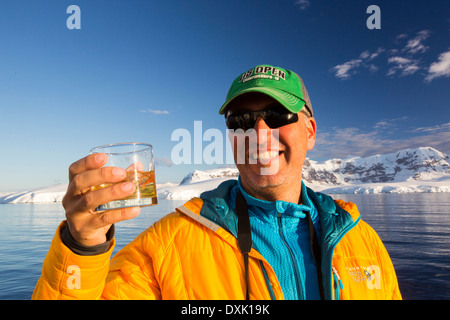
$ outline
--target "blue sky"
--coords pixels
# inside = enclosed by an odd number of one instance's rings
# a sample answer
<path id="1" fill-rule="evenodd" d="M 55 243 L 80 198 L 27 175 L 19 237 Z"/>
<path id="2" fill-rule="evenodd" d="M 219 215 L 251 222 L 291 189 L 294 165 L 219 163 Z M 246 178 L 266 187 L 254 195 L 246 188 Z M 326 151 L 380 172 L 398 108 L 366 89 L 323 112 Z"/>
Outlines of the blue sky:
<path id="1" fill-rule="evenodd" d="M 179 182 L 190 170 L 214 168 L 221 165 L 173 165 L 170 152 L 179 142 L 170 140 L 175 129 L 183 128 L 194 133 L 194 121 L 202 121 L 202 129 L 217 128 L 225 134 L 224 120 L 218 111 L 234 78 L 258 64 L 270 64 L 297 71 L 304 80 L 312 101 L 318 128 L 316 148 L 307 156 L 319 160 L 388 153 L 407 148 L 430 146 L 450 154 L 450 1 L 420 1 L 242 0 L 210 1 L 88 0 L 9 1 L 0 3 L 0 106 L 1 110 L 0 141 L 1 147 L 0 192 L 22 190 L 67 182 L 67 168 L 71 163 L 88 154 L 91 147 L 116 142 L 139 141 L 153 144 L 157 165 L 157 182 Z M 381 13 L 381 29 L 369 30 L 366 25 L 368 5 L 378 5 Z M 73 4 L 81 8 L 81 29 L 68 30 L 66 20 L 71 16 L 65 10 Z"/>

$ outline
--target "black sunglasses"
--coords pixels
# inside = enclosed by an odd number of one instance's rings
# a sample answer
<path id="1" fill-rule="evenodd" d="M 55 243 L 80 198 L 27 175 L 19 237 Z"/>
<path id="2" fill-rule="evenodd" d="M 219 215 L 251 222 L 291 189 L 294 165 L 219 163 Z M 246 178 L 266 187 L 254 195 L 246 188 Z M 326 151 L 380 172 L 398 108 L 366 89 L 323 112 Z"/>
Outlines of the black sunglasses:
<path id="1" fill-rule="evenodd" d="M 266 109 L 259 111 L 239 113 L 235 114 L 231 114 L 226 117 L 226 124 L 227 128 L 233 130 L 242 129 L 245 131 L 254 127 L 259 115 L 271 129 L 278 128 L 288 124 L 294 123 L 298 121 L 298 113 L 293 113 L 288 110 L 280 104 L 276 104 L 276 105 Z"/>

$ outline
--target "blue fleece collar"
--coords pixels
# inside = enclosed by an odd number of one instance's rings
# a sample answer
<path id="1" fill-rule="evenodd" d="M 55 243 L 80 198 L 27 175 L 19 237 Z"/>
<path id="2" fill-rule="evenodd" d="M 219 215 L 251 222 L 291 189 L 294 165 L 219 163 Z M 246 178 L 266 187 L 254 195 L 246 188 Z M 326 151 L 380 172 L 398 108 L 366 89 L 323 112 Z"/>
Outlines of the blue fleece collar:
<path id="1" fill-rule="evenodd" d="M 317 212 L 311 200 L 309 199 L 306 186 L 304 185 L 303 180 L 301 186 L 302 190 L 301 195 L 303 204 L 293 203 L 279 200 L 275 201 L 268 201 L 255 198 L 247 193 L 244 189 L 242 185 L 240 176 L 239 175 L 238 182 L 239 189 L 246 200 L 248 206 L 255 206 L 262 209 L 267 214 L 275 214 L 281 213 L 281 214 L 299 218 L 306 218 L 306 213 L 310 212 L 313 222 L 316 218 Z M 232 193 L 230 196 L 230 206 L 235 210 L 234 204 L 234 200 L 236 196 L 237 188 L 233 188 L 231 191 Z"/>

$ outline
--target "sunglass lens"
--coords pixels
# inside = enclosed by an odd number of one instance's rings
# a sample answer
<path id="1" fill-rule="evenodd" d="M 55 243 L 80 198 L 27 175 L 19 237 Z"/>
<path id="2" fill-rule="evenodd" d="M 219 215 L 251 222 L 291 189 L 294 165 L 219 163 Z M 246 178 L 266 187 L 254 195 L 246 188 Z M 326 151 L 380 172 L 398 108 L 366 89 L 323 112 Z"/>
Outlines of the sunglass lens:
<path id="1" fill-rule="evenodd" d="M 281 114 L 274 112 L 272 112 L 267 115 L 265 119 L 264 119 L 267 125 L 272 129 L 281 127 L 295 122 L 298 121 L 298 115 L 294 113 Z"/>
<path id="2" fill-rule="evenodd" d="M 282 113 L 272 110 L 261 111 L 255 112 L 250 112 L 238 115 L 231 115 L 227 117 L 226 123 L 227 127 L 234 130 L 241 129 L 246 130 L 254 127 L 258 116 L 262 117 L 266 124 L 272 129 L 281 127 L 285 125 L 293 123 L 298 121 L 298 115 L 294 113 L 286 113 L 286 109 L 282 108 Z"/>
<path id="3" fill-rule="evenodd" d="M 227 118 L 226 123 L 227 127 L 232 130 L 243 129 L 244 131 L 250 128 L 254 128 L 254 122 L 250 117 L 246 117 L 243 115 L 237 115 L 235 116 L 231 115 Z"/>

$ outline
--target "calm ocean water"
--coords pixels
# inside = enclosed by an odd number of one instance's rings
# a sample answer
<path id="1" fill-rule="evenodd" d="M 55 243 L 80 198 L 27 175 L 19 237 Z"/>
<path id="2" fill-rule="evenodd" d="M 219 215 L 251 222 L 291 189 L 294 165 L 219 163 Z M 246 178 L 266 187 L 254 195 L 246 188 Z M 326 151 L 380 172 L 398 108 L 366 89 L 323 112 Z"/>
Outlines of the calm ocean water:
<path id="1" fill-rule="evenodd" d="M 357 204 L 364 220 L 376 230 L 383 241 L 394 263 L 402 293 L 404 299 L 450 299 L 450 196 L 447 192 L 430 194 L 388 194 L 366 195 L 339 195 L 334 196 Z M 61 204 L 55 204 L 0 204 L 0 299 L 29 299 L 40 275 L 43 260 L 49 247 L 57 226 L 65 218 Z M 158 219 L 185 201 L 175 201 L 163 200 L 156 206 L 144 208 L 140 216 L 135 219 L 118 224 L 116 232 L 116 252 Z"/>

